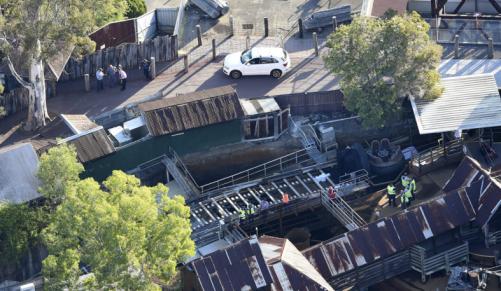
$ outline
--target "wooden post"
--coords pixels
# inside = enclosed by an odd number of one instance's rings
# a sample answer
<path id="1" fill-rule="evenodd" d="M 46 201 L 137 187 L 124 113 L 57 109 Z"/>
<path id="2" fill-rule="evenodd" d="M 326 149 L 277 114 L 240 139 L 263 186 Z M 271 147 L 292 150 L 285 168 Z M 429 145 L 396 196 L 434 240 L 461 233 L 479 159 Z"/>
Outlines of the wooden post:
<path id="1" fill-rule="evenodd" d="M 246 40 L 246 49 L 248 50 L 250 47 L 250 37 L 251 36 L 247 35 Z"/>
<path id="2" fill-rule="evenodd" d="M 267 37 L 268 37 L 269 33 L 269 29 L 268 26 L 269 22 L 268 21 L 268 17 L 264 17 L 264 36 Z"/>
<path id="3" fill-rule="evenodd" d="M 156 76 L 156 62 L 155 57 L 151 57 L 150 60 L 150 78 L 153 80 Z"/>
<path id="4" fill-rule="evenodd" d="M 336 32 L 337 28 L 337 20 L 336 16 L 333 16 L 332 18 L 333 32 Z"/>
<path id="5" fill-rule="evenodd" d="M 301 38 L 303 38 L 303 22 L 301 18 L 298 19 L 299 36 Z"/>
<path id="6" fill-rule="evenodd" d="M 197 36 L 198 42 L 198 46 L 202 46 L 202 34 L 201 27 L 200 25 L 196 25 Z"/>
<path id="7" fill-rule="evenodd" d="M 90 92 L 90 79 L 89 74 L 84 74 L 84 80 L 85 92 Z"/>
<path id="8" fill-rule="evenodd" d="M 216 40 L 214 39 L 212 39 L 212 56 L 213 62 L 216 58 Z"/>
<path id="9" fill-rule="evenodd" d="M 233 36 L 234 34 L 234 25 L 233 16 L 229 16 L 229 22 L 230 32 L 230 36 Z"/>
<path id="10" fill-rule="evenodd" d="M 495 56 L 493 56 L 494 54 L 493 41 L 492 37 L 489 37 L 488 40 L 488 58 L 491 59 Z"/>
<path id="11" fill-rule="evenodd" d="M 318 58 L 319 54 L 318 39 L 317 34 L 316 32 L 313 32 L 313 41 L 315 52 L 315 54 Z"/>
<path id="12" fill-rule="evenodd" d="M 459 35 L 456 34 L 454 37 L 454 58 L 459 58 Z"/>
<path id="13" fill-rule="evenodd" d="M 184 54 L 183 58 L 184 60 L 184 70 L 187 74 L 189 70 L 189 63 L 188 54 Z"/>

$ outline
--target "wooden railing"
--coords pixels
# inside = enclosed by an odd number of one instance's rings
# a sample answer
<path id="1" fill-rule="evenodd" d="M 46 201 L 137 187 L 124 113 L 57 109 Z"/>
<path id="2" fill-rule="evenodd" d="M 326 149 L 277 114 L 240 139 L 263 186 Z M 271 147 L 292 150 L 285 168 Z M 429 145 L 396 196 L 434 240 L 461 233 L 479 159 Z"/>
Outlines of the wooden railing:
<path id="1" fill-rule="evenodd" d="M 463 144 L 461 140 L 457 140 L 444 144 L 446 145 L 439 145 L 429 149 L 423 151 L 417 154 L 411 161 L 409 166 L 410 170 L 413 174 L 418 176 L 434 170 L 447 164 L 451 162 L 459 160 L 463 155 Z"/>

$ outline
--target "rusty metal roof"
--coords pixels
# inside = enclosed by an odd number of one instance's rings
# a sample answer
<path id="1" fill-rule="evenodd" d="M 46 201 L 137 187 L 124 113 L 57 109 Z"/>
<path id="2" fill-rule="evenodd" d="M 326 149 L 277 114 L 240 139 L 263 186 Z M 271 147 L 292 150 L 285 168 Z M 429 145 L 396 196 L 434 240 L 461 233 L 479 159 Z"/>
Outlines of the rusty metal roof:
<path id="1" fill-rule="evenodd" d="M 230 86 L 226 86 L 200 91 L 171 98 L 167 98 L 160 100 L 143 103 L 138 105 L 142 113 L 149 131 L 154 136 L 169 134 L 179 132 L 189 129 L 200 127 L 241 118 L 244 114 L 236 91 Z"/>
<path id="2" fill-rule="evenodd" d="M 444 189 L 450 189 L 455 187 L 460 188 L 460 192 L 469 197 L 470 205 L 475 213 L 475 223 L 481 226 L 485 225 L 499 208 L 501 205 L 501 185 L 496 177 L 492 177 L 490 172 L 482 167 L 479 162 L 470 157 L 466 156 L 463 160 L 444 187 Z"/>
<path id="3" fill-rule="evenodd" d="M 239 242 L 221 250 L 216 251 L 193 262 L 192 264 L 200 284 L 203 290 L 241 290 L 244 286 L 248 286 L 252 290 L 272 285 L 273 281 L 256 238 L 251 238 Z"/>
<path id="4" fill-rule="evenodd" d="M 404 249 L 457 227 L 469 221 L 475 217 L 476 212 L 473 208 L 468 196 L 464 191 L 453 191 L 428 202 L 414 207 L 389 217 L 376 221 L 358 229 L 348 232 L 343 235 L 315 246 L 302 252 L 310 263 L 327 279 L 352 270 L 358 267 L 368 264 L 381 258 L 387 257 Z"/>

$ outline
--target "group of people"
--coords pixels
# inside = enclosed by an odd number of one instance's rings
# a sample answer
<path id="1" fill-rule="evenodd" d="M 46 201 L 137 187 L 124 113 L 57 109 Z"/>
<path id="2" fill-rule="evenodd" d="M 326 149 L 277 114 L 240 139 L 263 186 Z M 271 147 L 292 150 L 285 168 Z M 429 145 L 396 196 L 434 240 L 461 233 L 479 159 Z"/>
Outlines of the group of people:
<path id="1" fill-rule="evenodd" d="M 255 213 L 257 208 L 252 204 L 248 204 L 245 208 L 240 208 L 239 211 L 239 216 L 240 220 L 244 220 L 248 218 Z M 259 211 L 261 214 L 265 214 L 268 212 L 266 211 L 270 206 L 271 204 L 266 199 L 262 199 L 260 203 L 259 207 Z M 289 194 L 285 192 L 282 195 L 281 201 L 284 206 L 286 206 L 290 201 Z"/>
<path id="2" fill-rule="evenodd" d="M 106 70 L 106 74 L 103 69 L 104 68 L 99 68 L 96 72 L 97 87 L 97 91 L 104 90 L 104 82 L 106 78 L 108 86 L 110 88 L 115 86 L 118 79 L 120 84 L 122 91 L 126 89 L 127 78 L 127 74 L 120 64 L 116 67 L 111 64 L 110 63 Z"/>
<path id="3" fill-rule="evenodd" d="M 416 182 L 414 178 L 407 175 L 407 173 L 403 173 L 405 174 L 401 176 L 401 185 L 402 187 L 399 192 L 400 199 L 400 203 L 401 207 L 405 209 L 411 205 L 411 203 L 415 198 L 416 186 Z M 390 183 L 387 187 L 387 194 L 390 206 L 396 207 L 396 201 L 397 191 L 394 185 Z"/>

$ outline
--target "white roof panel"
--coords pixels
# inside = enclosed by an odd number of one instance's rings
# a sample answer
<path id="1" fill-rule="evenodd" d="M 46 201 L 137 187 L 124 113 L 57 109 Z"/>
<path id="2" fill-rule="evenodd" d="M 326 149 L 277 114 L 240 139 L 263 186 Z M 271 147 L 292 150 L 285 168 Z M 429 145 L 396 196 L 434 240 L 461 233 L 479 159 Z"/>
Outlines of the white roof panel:
<path id="1" fill-rule="evenodd" d="M 450 131 L 492 127 L 501 126 L 501 100 L 493 74 L 482 74 L 478 75 L 462 76 L 446 78 L 442 78 L 442 86 L 445 88 L 443 94 L 435 100 L 428 100 L 411 98 L 411 102 L 418 127 L 421 134 L 446 132 Z"/>
<path id="2" fill-rule="evenodd" d="M 245 115 L 248 116 L 266 113 L 275 112 L 281 110 L 274 98 L 265 98 L 263 99 L 241 99 L 239 100 L 243 109 Z"/>
<path id="3" fill-rule="evenodd" d="M 442 78 L 452 77 L 457 76 L 464 76 L 484 74 L 490 73 L 493 74 L 498 88 L 501 88 L 501 59 L 447 59 L 442 61 L 439 67 L 439 72 Z"/>

